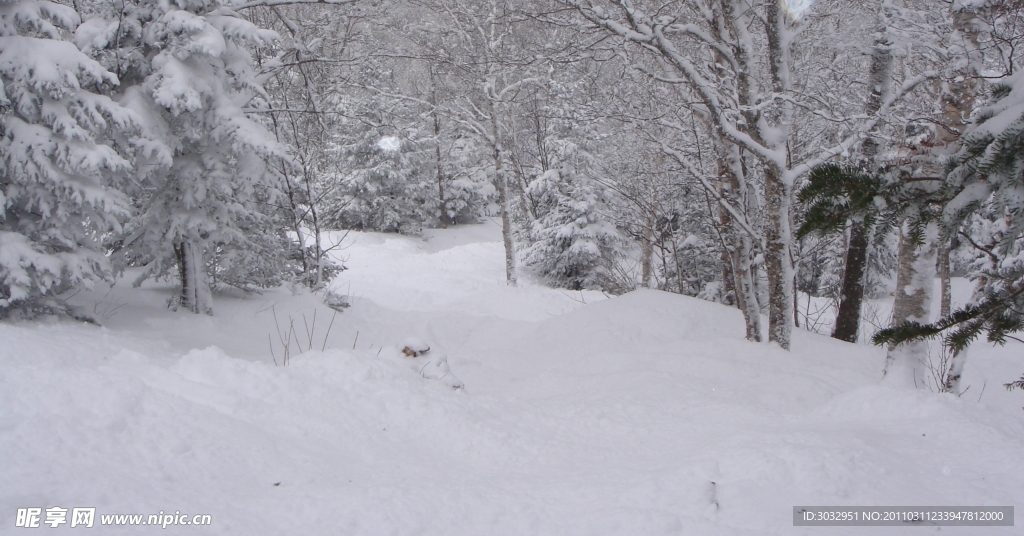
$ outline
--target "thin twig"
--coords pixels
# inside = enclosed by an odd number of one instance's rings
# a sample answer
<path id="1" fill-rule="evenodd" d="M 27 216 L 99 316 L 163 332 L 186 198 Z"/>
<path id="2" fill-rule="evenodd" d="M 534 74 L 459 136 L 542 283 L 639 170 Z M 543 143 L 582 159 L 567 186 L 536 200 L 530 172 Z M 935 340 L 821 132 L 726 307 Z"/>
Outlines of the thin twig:
<path id="1" fill-rule="evenodd" d="M 321 352 L 322 351 L 324 351 L 326 346 L 327 341 L 335 318 L 337 314 L 337 311 L 335 310 L 330 323 L 326 334 L 325 335 L 323 344 Z"/>

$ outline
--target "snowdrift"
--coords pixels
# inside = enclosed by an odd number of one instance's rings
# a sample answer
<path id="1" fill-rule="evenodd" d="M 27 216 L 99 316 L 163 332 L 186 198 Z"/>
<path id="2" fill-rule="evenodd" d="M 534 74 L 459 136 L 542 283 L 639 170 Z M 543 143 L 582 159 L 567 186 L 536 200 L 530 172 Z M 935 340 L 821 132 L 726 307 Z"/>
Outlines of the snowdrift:
<path id="1" fill-rule="evenodd" d="M 310 318 L 316 297 L 278 292 L 247 299 L 220 298 L 217 318 L 193 318 L 164 310 L 162 289 L 121 290 L 125 306 L 102 328 L 63 321 L 0 326 L 0 532 L 14 528 L 16 508 L 90 506 L 100 514 L 210 513 L 209 527 L 169 527 L 177 532 L 212 534 L 429 534 L 433 535 L 820 534 L 823 529 L 791 526 L 794 505 L 1024 505 L 1024 417 L 1020 397 L 996 384 L 1002 373 L 1024 365 L 1016 352 L 978 348 L 970 360 L 972 396 L 958 397 L 878 387 L 883 352 L 798 331 L 792 352 L 742 340 L 742 317 L 732 308 L 646 289 L 607 300 L 528 285 L 521 289 L 491 288 L 490 279 L 501 274 L 500 242 L 451 239 L 440 248 L 411 239 L 367 236 L 347 253 L 364 265 L 345 273 L 355 299 L 325 336 L 327 309 L 319 310 L 315 340 L 327 349 L 293 354 L 287 367 L 273 365 L 266 342 L 275 328 L 269 305 L 280 318 Z M 424 340 L 466 386 L 457 391 L 410 368 L 399 350 L 408 336 Z M 438 277 L 404 302 L 396 289 L 424 282 L 432 269 Z M 141 527 L 107 525 L 92 529 L 98 534 L 139 534 Z M 943 534 L 978 534 L 979 528 L 942 527 Z M 468 276 L 462 281 L 442 271 L 454 262 Z M 1016 534 L 1020 527 L 984 528 L 985 534 Z M 902 527 L 875 527 L 873 534 L 904 534 Z M 421 270 L 404 280 L 398 261 Z M 865 530 L 836 527 L 834 535 Z"/>

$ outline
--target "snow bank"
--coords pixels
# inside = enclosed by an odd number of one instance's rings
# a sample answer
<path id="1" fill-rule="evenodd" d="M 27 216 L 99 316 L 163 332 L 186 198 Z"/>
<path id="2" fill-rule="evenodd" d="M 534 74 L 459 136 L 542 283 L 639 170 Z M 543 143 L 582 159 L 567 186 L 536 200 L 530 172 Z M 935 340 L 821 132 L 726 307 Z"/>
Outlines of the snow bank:
<path id="1" fill-rule="evenodd" d="M 512 289 L 480 283 L 502 270 L 501 250 L 482 254 L 495 243 L 460 243 L 460 236 L 432 254 L 418 239 L 384 237 L 376 246 L 346 250 L 365 267 L 347 272 L 355 300 L 326 333 L 330 312 L 312 296 L 279 291 L 245 299 L 218 297 L 218 318 L 173 314 L 163 307 L 169 289 L 157 286 L 90 295 L 107 314 L 107 328 L 64 322 L 0 325 L 0 532 L 13 528 L 16 507 L 95 506 L 98 513 L 149 514 L 164 511 L 212 515 L 212 526 L 170 529 L 207 534 L 500 535 L 821 534 L 823 529 L 792 527 L 793 505 L 1024 505 L 1024 427 L 1020 395 L 999 387 L 1024 369 L 1021 355 L 1011 349 L 973 348 L 965 379 L 973 388 L 963 397 L 878 387 L 884 351 L 796 331 L 792 352 L 742 340 L 742 316 L 732 308 L 647 289 L 600 302 L 539 287 Z M 278 321 L 296 320 L 303 340 L 314 310 L 318 315 L 312 339 L 327 351 L 294 352 L 289 367 L 273 366 L 267 342 Z M 442 356 L 467 387 L 456 391 L 410 365 L 430 356 Z M 413 359 L 401 355 L 402 343 L 431 346 L 429 352 Z M 97 534 L 139 533 L 138 528 L 104 526 Z M 977 534 L 979 529 L 943 527 L 943 534 Z M 904 534 L 901 527 L 875 527 L 872 534 Z M 1015 534 L 1015 527 L 985 528 L 985 534 Z"/>

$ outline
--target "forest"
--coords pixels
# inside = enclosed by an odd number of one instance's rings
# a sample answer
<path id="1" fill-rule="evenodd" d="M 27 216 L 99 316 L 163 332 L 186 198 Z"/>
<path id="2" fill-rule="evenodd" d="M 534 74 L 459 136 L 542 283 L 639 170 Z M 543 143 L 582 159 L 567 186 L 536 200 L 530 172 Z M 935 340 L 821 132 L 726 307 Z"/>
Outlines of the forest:
<path id="1" fill-rule="evenodd" d="M 212 316 L 217 292 L 228 287 L 253 292 L 288 284 L 322 290 L 342 269 L 329 230 L 413 234 L 496 218 L 501 224 L 507 285 L 525 276 L 568 290 L 601 290 L 613 296 L 646 287 L 731 305 L 742 311 L 748 341 L 766 340 L 789 350 L 794 329 L 812 329 L 845 341 L 888 345 L 885 376 L 905 385 L 920 381 L 927 338 L 941 337 L 950 354 L 941 384 L 956 393 L 971 341 L 1019 344 L 1024 323 L 1024 5 L 1018 0 L 665 0 L 74 0 L 70 3 L 18 0 L 0 4 L 0 203 L 0 317 L 17 319 L 56 314 L 91 319 L 67 304 L 66 297 L 131 273 L 136 285 L 151 279 L 176 280 L 180 289 L 168 307 Z M 976 287 L 969 303 L 952 308 L 949 280 L 966 276 Z M 892 318 L 866 320 L 864 301 L 892 294 Z M 942 304 L 938 318 L 929 314 L 934 300 Z M 836 320 L 820 323 L 823 307 Z"/>
<path id="2" fill-rule="evenodd" d="M 43 527 L 117 535 L 167 529 L 182 534 L 401 536 L 736 536 L 854 534 L 905 536 L 909 529 L 967 536 L 1021 534 L 1013 515 L 1024 494 L 1024 0 L 0 0 L 0 530 Z"/>

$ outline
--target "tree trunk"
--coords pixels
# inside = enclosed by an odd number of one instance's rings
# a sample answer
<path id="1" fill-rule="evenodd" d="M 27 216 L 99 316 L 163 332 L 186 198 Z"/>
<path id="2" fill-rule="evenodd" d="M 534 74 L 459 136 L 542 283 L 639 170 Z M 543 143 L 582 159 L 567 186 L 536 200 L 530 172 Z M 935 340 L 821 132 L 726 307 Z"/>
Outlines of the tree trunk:
<path id="1" fill-rule="evenodd" d="M 794 324 L 795 328 L 799 329 L 801 327 L 799 317 L 799 294 L 797 290 L 796 280 L 794 275 L 794 291 L 793 295 L 794 315 Z M 796 273 L 796 267 L 794 270 L 794 274 Z"/>
<path id="2" fill-rule="evenodd" d="M 866 272 L 869 230 L 860 222 L 853 220 L 851 225 L 840 304 L 832 337 L 849 342 L 857 342 L 858 337 L 864 290 L 864 279 Z M 883 99 L 890 93 L 893 59 L 888 31 L 887 15 L 884 11 L 879 13 L 876 28 L 876 36 L 872 52 L 869 76 L 870 93 L 865 109 L 868 116 L 876 115 L 881 107 Z M 870 171 L 875 172 L 877 168 L 876 157 L 880 149 L 879 143 L 873 136 L 877 131 L 877 126 L 863 142 L 862 151 Z"/>
<path id="3" fill-rule="evenodd" d="M 790 207 L 791 189 L 779 176 L 778 170 L 770 170 L 766 175 L 766 205 L 768 216 L 768 224 L 765 230 L 765 263 L 768 279 L 769 301 L 769 341 L 775 342 L 785 350 L 790 348 L 793 319 L 793 278 L 792 261 L 789 250 L 792 236 L 790 224 Z"/>
<path id="4" fill-rule="evenodd" d="M 791 210 L 793 185 L 778 165 L 772 163 L 766 166 L 765 181 L 765 197 L 768 220 L 765 235 L 765 265 L 768 277 L 769 303 L 769 341 L 775 342 L 784 349 L 790 349 L 794 312 L 793 304 L 794 284 L 793 263 L 790 249 L 792 245 Z M 784 37 L 786 16 L 782 0 L 767 0 L 765 4 L 767 37 L 773 90 L 776 94 L 784 95 L 790 92 L 790 72 L 789 43 Z M 782 101 L 780 115 L 776 128 L 788 139 L 793 119 L 792 104 Z M 789 146 L 776 143 L 776 149 L 783 149 Z"/>
<path id="5" fill-rule="evenodd" d="M 945 375 L 945 383 L 942 390 L 959 396 L 961 393 L 960 388 L 960 384 L 969 348 L 965 348 L 959 352 L 954 353 L 950 361 L 949 368 Z M 986 279 L 982 278 L 977 283 L 970 299 L 970 304 L 976 304 L 983 299 Z"/>
<path id="6" fill-rule="evenodd" d="M 439 218 L 442 228 L 447 228 L 452 223 L 447 212 L 444 187 L 444 177 L 442 164 L 441 145 L 441 121 L 436 108 L 439 103 L 439 98 L 437 94 L 437 83 L 435 70 L 433 65 L 429 65 L 428 70 L 431 86 L 430 97 L 429 101 L 433 108 L 431 114 L 433 121 L 435 156 L 437 187 L 438 185 Z"/>
<path id="7" fill-rule="evenodd" d="M 929 323 L 933 296 L 939 233 L 938 223 L 930 223 L 925 227 L 922 245 L 915 245 L 909 235 L 909 224 L 904 224 L 901 234 L 898 255 L 897 285 L 892 317 L 890 326 L 896 326 L 906 322 Z M 889 345 L 884 373 L 884 382 L 904 387 L 924 387 L 928 362 L 928 343 L 924 340 L 916 340 L 897 345 Z"/>
<path id="8" fill-rule="evenodd" d="M 313 179 L 308 167 L 304 166 L 304 178 L 306 189 L 306 197 L 310 200 L 308 209 L 311 218 L 310 223 L 311 223 L 315 249 L 314 256 L 316 263 L 316 274 L 315 278 L 310 285 L 311 288 L 319 288 L 323 283 L 323 277 L 324 265 L 322 241 L 322 232 L 319 222 L 316 199 L 318 198 L 314 195 Z M 303 256 L 305 259 L 305 243 L 299 243 L 303 250 Z"/>
<path id="9" fill-rule="evenodd" d="M 641 275 L 642 281 L 641 286 L 644 288 L 657 288 L 651 283 L 652 275 L 652 264 L 653 258 L 655 225 L 657 221 L 656 209 L 658 205 L 656 201 L 647 212 L 645 216 L 645 221 L 641 243 Z"/>
<path id="10" fill-rule="evenodd" d="M 858 338 L 860 319 L 864 290 L 864 279 L 867 257 L 868 245 L 868 234 L 863 224 L 857 221 L 852 221 L 850 228 L 850 238 L 847 252 L 842 290 L 835 326 L 831 336 L 836 339 L 856 343 Z"/>
<path id="11" fill-rule="evenodd" d="M 505 264 L 507 285 L 512 286 L 517 286 L 517 279 L 516 275 L 514 246 L 512 241 L 511 226 L 509 211 L 508 190 L 507 181 L 505 180 L 504 173 L 499 171 L 499 202 L 501 206 L 502 229 L 503 243 L 505 254 Z M 496 165 L 500 166 L 500 162 Z"/>
<path id="12" fill-rule="evenodd" d="M 292 229 L 295 233 L 302 266 L 302 273 L 308 285 L 309 282 L 309 270 L 307 254 L 304 242 L 305 238 L 302 227 L 301 209 L 295 199 L 295 190 L 290 179 L 287 170 L 282 173 L 285 183 L 287 196 L 289 201 L 289 214 L 291 218 Z M 175 246 L 176 254 L 177 256 L 177 246 Z"/>
<path id="13" fill-rule="evenodd" d="M 949 316 L 951 312 L 951 291 L 950 258 L 950 242 L 947 240 L 941 240 L 938 252 L 938 273 L 940 280 L 940 318 L 944 318 Z"/>
<path id="14" fill-rule="evenodd" d="M 941 291 L 940 302 L 940 317 L 948 317 L 951 311 L 950 249 L 956 247 L 953 242 L 943 241 L 939 253 L 939 263 L 938 267 Z M 966 348 L 953 354 L 949 364 L 949 369 L 945 375 L 945 382 L 941 391 L 960 395 L 960 382 L 967 357 L 968 349 Z M 983 285 L 978 285 L 970 300 L 972 304 L 976 304 L 983 296 Z"/>
<path id="15" fill-rule="evenodd" d="M 722 273 L 723 287 L 722 289 L 723 303 L 727 305 L 737 305 L 735 279 L 733 273 L 733 262 L 731 252 L 731 248 L 726 245 L 722 251 Z M 730 232 L 723 229 L 722 234 Z"/>
<path id="16" fill-rule="evenodd" d="M 493 100 L 489 100 L 491 125 L 491 133 L 496 187 L 498 192 L 502 223 L 502 232 L 505 255 L 506 283 L 510 286 L 517 286 L 517 282 L 515 262 L 515 253 L 511 230 L 510 213 L 508 186 L 503 165 L 503 159 L 501 139 L 501 131 L 497 116 L 497 108 L 494 104 Z"/>
<path id="17" fill-rule="evenodd" d="M 729 224 L 722 230 L 727 240 L 730 265 L 735 292 L 736 305 L 743 312 L 745 324 L 745 335 L 747 340 L 761 342 L 760 315 L 757 299 L 757 288 L 752 267 L 753 240 L 741 224 L 724 209 L 720 209 L 720 221 Z M 723 180 L 719 184 L 722 197 L 733 207 L 746 207 L 744 202 L 746 192 L 740 180 L 741 167 L 739 149 L 734 143 L 724 143 L 725 154 L 719 159 L 719 173 Z"/>
<path id="18" fill-rule="evenodd" d="M 444 180 L 440 142 L 441 125 L 439 115 L 433 111 L 434 140 L 436 167 L 436 177 L 438 189 L 439 213 L 440 222 L 443 229 L 447 229 L 451 222 L 447 211 L 444 186 Z"/>
<path id="19" fill-rule="evenodd" d="M 943 98 L 943 111 L 941 118 L 942 124 L 954 126 L 952 133 L 946 129 L 938 129 L 937 143 L 949 145 L 959 144 L 960 137 L 971 121 L 971 113 L 980 92 L 981 77 L 979 71 L 984 67 L 984 59 L 981 51 L 980 30 L 986 25 L 978 17 L 979 11 L 990 9 L 982 4 L 975 5 L 964 3 L 959 5 L 955 4 L 951 14 L 954 30 L 965 47 L 965 55 L 962 69 L 963 73 L 951 83 Z M 951 292 L 949 258 L 949 251 L 953 243 L 948 239 L 944 239 L 938 248 L 938 269 L 941 280 L 940 314 L 944 317 L 951 313 Z M 945 381 L 942 390 L 960 395 L 960 382 L 967 356 L 968 350 L 964 350 L 953 355 L 945 375 Z M 980 285 L 972 296 L 971 301 L 976 303 L 980 298 Z"/>
<path id="20" fill-rule="evenodd" d="M 754 280 L 751 260 L 752 248 L 752 240 L 743 230 L 734 227 L 732 231 L 736 245 L 732 252 L 732 259 L 734 279 L 736 286 L 736 292 L 737 306 L 743 311 L 745 323 L 746 339 L 755 342 L 761 342 L 760 315 L 757 299 L 756 285 Z"/>
<path id="21" fill-rule="evenodd" d="M 653 251 L 652 237 L 648 229 L 644 229 L 644 238 L 641 241 L 641 287 L 646 288 L 651 288 L 651 283 Z"/>
<path id="22" fill-rule="evenodd" d="M 212 294 L 207 276 L 206 268 L 201 247 L 188 240 L 183 240 L 174 246 L 175 254 L 178 264 L 181 283 L 181 291 L 179 301 L 180 306 L 194 313 L 199 314 L 213 315 Z"/>

